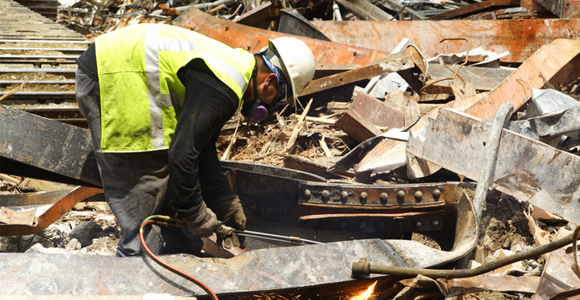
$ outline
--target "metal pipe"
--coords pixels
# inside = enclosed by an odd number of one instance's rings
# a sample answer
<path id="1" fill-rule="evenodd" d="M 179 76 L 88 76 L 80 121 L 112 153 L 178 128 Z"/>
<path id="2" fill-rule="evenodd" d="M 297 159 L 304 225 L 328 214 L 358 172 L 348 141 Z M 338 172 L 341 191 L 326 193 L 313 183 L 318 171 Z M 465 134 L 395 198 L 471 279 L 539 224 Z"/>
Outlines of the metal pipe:
<path id="1" fill-rule="evenodd" d="M 576 234 L 573 233 L 563 238 L 550 243 L 505 257 L 473 269 L 450 270 L 438 269 L 397 268 L 384 266 L 371 266 L 364 257 L 358 262 L 352 264 L 352 272 L 353 276 L 357 276 L 375 274 L 386 274 L 396 276 L 413 277 L 421 275 L 432 278 L 462 278 L 471 277 L 483 274 L 507 265 L 525 259 L 533 258 L 560 248 L 572 243 L 575 239 Z"/>
<path id="2" fill-rule="evenodd" d="M 246 237 L 262 239 L 279 241 L 283 242 L 287 242 L 291 244 L 323 244 L 320 242 L 310 240 L 292 236 L 285 236 L 274 234 L 265 233 L 246 230 L 243 231 L 237 230 L 232 231 L 237 235 Z"/>
<path id="3" fill-rule="evenodd" d="M 340 9 L 337 3 L 335 2 L 334 1 L 332 6 L 333 10 L 333 16 L 335 21 L 341 21 L 343 20 L 340 12 Z"/>
<path id="4" fill-rule="evenodd" d="M 485 208 L 485 202 L 489 185 L 489 182 L 491 175 L 497 156 L 498 149 L 504 122 L 510 118 L 513 112 L 514 107 L 512 103 L 506 100 L 497 111 L 492 123 L 489 133 L 489 138 L 486 147 L 488 147 L 485 154 L 484 162 L 479 175 L 473 206 L 475 210 L 476 218 L 480 221 Z"/>

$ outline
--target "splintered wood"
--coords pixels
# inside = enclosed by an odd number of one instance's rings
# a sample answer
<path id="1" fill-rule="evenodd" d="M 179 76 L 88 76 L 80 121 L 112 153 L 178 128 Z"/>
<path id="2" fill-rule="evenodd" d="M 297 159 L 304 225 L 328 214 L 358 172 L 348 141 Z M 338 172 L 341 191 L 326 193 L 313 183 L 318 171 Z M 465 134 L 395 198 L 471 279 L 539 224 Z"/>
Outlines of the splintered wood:
<path id="1" fill-rule="evenodd" d="M 355 141 L 342 131 L 337 129 L 334 125 L 338 115 L 327 115 L 319 117 L 310 117 L 305 115 L 312 113 L 311 100 L 300 114 L 292 114 L 285 116 L 275 115 L 271 121 L 259 125 L 242 121 L 242 116 L 238 115 L 233 118 L 235 121 L 223 127 L 217 143 L 218 154 L 221 159 L 264 164 L 281 167 L 295 166 L 297 161 L 310 161 L 310 165 L 321 170 L 325 169 L 341 156 L 350 151 Z"/>

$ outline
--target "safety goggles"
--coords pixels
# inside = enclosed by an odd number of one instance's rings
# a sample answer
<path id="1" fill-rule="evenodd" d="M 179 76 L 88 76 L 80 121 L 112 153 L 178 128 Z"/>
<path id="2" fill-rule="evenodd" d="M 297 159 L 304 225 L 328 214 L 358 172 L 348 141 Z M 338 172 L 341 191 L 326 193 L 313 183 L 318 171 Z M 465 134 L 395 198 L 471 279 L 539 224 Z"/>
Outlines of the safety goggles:
<path id="1" fill-rule="evenodd" d="M 280 56 L 276 50 L 269 49 L 265 53 L 261 52 L 260 53 L 264 61 L 271 71 L 276 74 L 277 81 L 278 87 L 277 95 L 276 99 L 280 99 L 282 100 L 286 99 L 287 92 L 287 88 L 288 88 L 286 79 L 281 69 L 280 69 L 271 62 L 270 60 L 275 54 L 280 60 Z"/>

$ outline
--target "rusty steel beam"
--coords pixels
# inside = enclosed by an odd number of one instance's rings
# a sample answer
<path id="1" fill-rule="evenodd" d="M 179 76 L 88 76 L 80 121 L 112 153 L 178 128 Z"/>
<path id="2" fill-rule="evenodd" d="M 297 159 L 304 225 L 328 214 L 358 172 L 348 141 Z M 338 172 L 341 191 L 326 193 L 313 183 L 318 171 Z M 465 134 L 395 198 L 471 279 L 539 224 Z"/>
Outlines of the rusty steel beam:
<path id="1" fill-rule="evenodd" d="M 577 224 L 580 220 L 580 206 L 576 205 L 580 197 L 580 182 L 575 174 L 580 174 L 580 158 L 576 155 L 559 150 L 541 142 L 523 136 L 504 129 L 501 138 L 495 167 L 490 178 L 490 187 L 510 195 L 521 201 L 527 201 L 536 206 Z M 436 164 L 451 171 L 476 181 L 480 179 L 480 168 L 483 164 L 485 148 L 487 143 L 491 125 L 467 114 L 445 109 L 440 109 L 436 120 L 425 129 L 424 134 L 412 134 L 407 145 L 407 152 L 413 155 Z"/>
<path id="2" fill-rule="evenodd" d="M 566 82 L 566 78 L 575 78 L 579 75 L 575 72 L 579 61 L 580 47 L 580 41 L 560 39 L 543 46 L 531 56 L 512 74 L 493 90 L 482 97 L 478 95 L 457 100 L 447 103 L 445 107 L 457 109 L 479 118 L 486 119 L 493 119 L 495 113 L 504 101 L 511 101 L 514 105 L 514 110 L 519 109 L 531 96 L 531 88 L 541 88 L 545 83 L 557 81 Z M 394 154 L 399 160 L 388 157 L 392 161 L 398 161 L 398 164 L 387 163 L 388 168 L 384 168 L 385 153 L 392 150 L 395 146 L 400 146 L 400 142 L 386 141 L 380 143 L 367 153 L 365 157 L 359 165 L 365 167 L 360 172 L 367 172 L 371 170 L 372 174 L 381 174 L 405 165 L 405 151 L 399 151 Z M 432 174 L 441 168 L 428 163 L 418 162 L 423 167 L 411 166 L 409 173 L 410 178 L 419 178 Z M 437 109 L 425 115 L 410 129 L 417 132 L 427 124 L 427 118 L 437 116 Z"/>
<path id="3" fill-rule="evenodd" d="M 425 71 L 425 67 L 419 53 L 415 48 L 410 47 L 396 54 L 394 54 L 376 63 L 363 67 L 314 80 L 307 85 L 299 96 L 301 97 L 307 95 L 317 92 L 325 91 L 326 90 L 378 76 L 388 73 L 408 70 L 417 67 L 424 73 Z"/>
<path id="4" fill-rule="evenodd" d="M 405 125 L 405 117 L 404 112 L 389 105 L 388 105 L 362 91 L 360 91 L 353 100 L 350 109 L 341 117 L 336 121 L 335 126 L 344 131 L 357 141 L 362 142 L 367 139 L 382 133 L 381 129 L 400 128 Z"/>
<path id="5" fill-rule="evenodd" d="M 531 56 L 510 76 L 498 86 L 472 106 L 468 108 L 465 112 L 471 115 L 484 119 L 492 119 L 495 113 L 504 102 L 509 101 L 514 105 L 515 112 L 531 98 L 531 90 L 540 88 L 553 79 L 559 73 L 572 73 L 567 70 L 577 68 L 570 62 L 580 54 L 580 41 L 576 40 L 557 39 L 551 43 L 543 46 L 539 49 Z M 562 76 L 576 79 L 573 74 L 563 74 Z M 578 64 L 578 58 L 573 62 Z"/>
<path id="6" fill-rule="evenodd" d="M 534 300 L 561 299 L 577 299 L 580 292 L 580 275 L 576 270 L 574 257 L 573 246 L 569 246 L 555 250 L 550 255 L 545 264 L 538 288 L 531 299 Z M 556 235 L 555 240 L 563 238 L 571 234 L 576 227 L 571 228 L 560 228 Z"/>
<path id="7" fill-rule="evenodd" d="M 488 0 L 478 3 L 452 10 L 448 12 L 433 16 L 429 20 L 444 20 L 448 19 L 464 17 L 468 15 L 481 12 L 492 9 L 503 7 L 508 7 L 519 6 L 521 0 Z"/>
<path id="8" fill-rule="evenodd" d="M 94 157 L 93 149 L 88 130 L 78 127 L 65 124 L 55 120 L 44 118 L 19 110 L 4 106 L 0 108 L 0 159 L 0 172 L 16 175 L 36 178 L 79 185 L 83 185 L 101 187 L 100 176 Z"/>
<path id="9" fill-rule="evenodd" d="M 79 202 L 97 194 L 103 193 L 103 189 L 88 187 L 77 187 L 62 197 L 62 191 L 60 191 L 49 193 L 36 193 L 36 197 L 29 195 L 25 196 L 27 199 L 19 205 L 14 207 L 29 207 L 34 204 L 47 201 L 47 197 L 53 199 L 53 204 L 37 218 L 36 223 L 31 225 L 13 224 L 4 224 L 0 225 L 0 236 L 19 235 L 26 235 L 38 233 L 43 230 L 66 214 L 71 208 Z M 3 197 L 0 197 L 0 205 L 4 205 L 3 202 Z M 8 196 L 9 198 L 13 198 L 13 196 Z M 42 207 L 43 205 L 37 206 Z"/>
<path id="10" fill-rule="evenodd" d="M 418 46 L 428 59 L 438 53 L 444 54 L 466 52 L 466 43 L 462 41 L 447 41 L 440 44 L 441 39 L 462 37 L 468 39 L 472 49 L 480 47 L 500 53 L 509 51 L 509 55 L 501 58 L 502 62 L 522 63 L 542 46 L 560 38 L 573 39 L 580 38 L 576 33 L 580 31 L 580 19 L 521 19 L 519 20 L 454 20 L 430 21 L 399 21 L 395 22 L 383 21 L 367 21 L 363 22 L 343 21 L 339 22 L 331 21 L 312 21 L 311 23 L 336 42 L 375 49 L 379 51 L 392 52 L 395 46 L 404 38 L 409 38 L 409 43 Z"/>
<path id="11" fill-rule="evenodd" d="M 353 64 L 357 67 L 362 67 L 387 57 L 390 53 L 379 50 L 373 50 L 374 47 L 366 48 L 342 44 L 297 36 L 255 28 L 227 21 L 205 13 L 192 7 L 173 21 L 171 24 L 193 30 L 222 42 L 234 48 L 241 48 L 248 51 L 255 52 L 268 45 L 267 40 L 270 39 L 285 36 L 292 36 L 302 40 L 310 47 L 315 57 L 316 63 L 335 64 Z"/>

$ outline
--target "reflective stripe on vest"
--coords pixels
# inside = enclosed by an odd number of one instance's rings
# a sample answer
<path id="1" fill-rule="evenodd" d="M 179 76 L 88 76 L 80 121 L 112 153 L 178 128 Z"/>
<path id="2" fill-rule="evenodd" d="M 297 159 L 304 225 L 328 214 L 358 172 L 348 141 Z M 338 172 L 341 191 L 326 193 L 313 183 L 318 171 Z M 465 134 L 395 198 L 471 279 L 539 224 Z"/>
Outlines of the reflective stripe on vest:
<path id="1" fill-rule="evenodd" d="M 163 50 L 180 52 L 181 51 L 191 52 L 199 50 L 193 41 L 188 40 L 170 39 L 164 39 L 158 38 L 162 27 L 158 24 L 147 24 L 147 32 L 145 36 L 145 59 L 146 75 L 149 87 L 148 90 L 148 96 L 151 109 L 152 142 L 154 148 L 165 148 L 165 141 L 163 133 L 163 120 L 161 107 L 168 107 L 173 105 L 170 94 L 162 94 L 160 90 L 159 63 L 159 56 L 158 52 Z M 212 56 L 204 56 L 204 60 L 213 67 L 217 68 L 232 78 L 239 86 L 240 90 L 245 91 L 246 87 L 246 80 L 242 73 L 227 63 Z"/>

